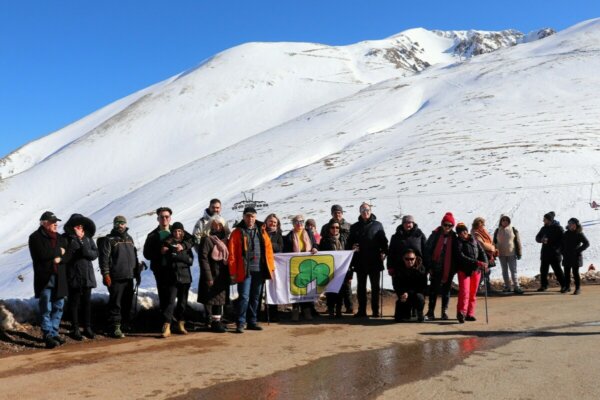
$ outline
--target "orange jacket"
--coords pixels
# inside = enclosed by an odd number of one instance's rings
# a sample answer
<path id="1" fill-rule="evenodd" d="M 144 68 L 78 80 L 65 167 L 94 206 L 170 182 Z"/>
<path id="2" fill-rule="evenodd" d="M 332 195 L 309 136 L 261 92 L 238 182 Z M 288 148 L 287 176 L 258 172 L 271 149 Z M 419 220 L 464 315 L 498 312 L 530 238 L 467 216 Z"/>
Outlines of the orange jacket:
<path id="1" fill-rule="evenodd" d="M 247 270 L 245 254 L 248 248 L 248 238 L 242 234 L 242 229 L 238 226 L 232 232 L 228 244 L 229 255 L 228 262 L 231 279 L 232 283 L 241 283 L 247 278 Z M 270 238 L 266 231 L 265 227 L 257 222 L 257 227 L 260 231 L 261 254 L 260 269 L 265 279 L 270 279 L 275 268 L 274 256 Z"/>

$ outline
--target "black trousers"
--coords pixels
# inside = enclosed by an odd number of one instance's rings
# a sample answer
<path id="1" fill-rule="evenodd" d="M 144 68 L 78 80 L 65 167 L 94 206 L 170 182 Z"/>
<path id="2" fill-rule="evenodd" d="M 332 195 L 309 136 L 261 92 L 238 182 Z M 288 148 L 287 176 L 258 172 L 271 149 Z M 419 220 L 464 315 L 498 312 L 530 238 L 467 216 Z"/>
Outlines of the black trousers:
<path id="1" fill-rule="evenodd" d="M 161 307 L 164 323 L 171 323 L 174 317 L 178 321 L 182 321 L 187 306 L 190 283 L 177 283 L 164 288 L 165 296 L 168 296 L 168 300 L 166 304 L 161 301 Z"/>
<path id="2" fill-rule="evenodd" d="M 540 270 L 541 286 L 545 288 L 549 287 L 548 286 L 548 277 L 549 267 L 551 266 L 554 273 L 561 287 L 565 287 L 565 278 L 562 270 L 560 264 L 560 259 L 550 260 L 542 260 L 541 263 Z"/>
<path id="3" fill-rule="evenodd" d="M 446 282 L 442 283 L 443 273 L 443 268 L 432 268 L 430 275 L 429 307 L 428 313 L 434 313 L 437 301 L 438 294 L 442 299 L 442 310 L 447 310 L 449 303 L 451 287 L 454 274 L 450 272 Z"/>
<path id="4" fill-rule="evenodd" d="M 133 279 L 124 279 L 122 280 L 113 280 L 109 288 L 108 319 L 110 324 L 114 326 L 122 323 L 126 323 L 129 321 L 131 306 L 132 308 L 133 290 L 134 285 L 133 283 Z"/>
<path id="5" fill-rule="evenodd" d="M 580 281 L 579 266 L 573 266 L 565 265 L 564 268 L 565 278 L 564 282 L 566 283 L 562 286 L 570 287 L 571 277 L 571 272 L 572 270 L 576 289 L 580 289 Z"/>
<path id="6" fill-rule="evenodd" d="M 425 304 L 425 299 L 423 294 L 419 293 L 409 293 L 407 299 L 404 303 L 398 299 L 396 303 L 396 309 L 394 317 L 396 321 L 403 320 L 407 320 L 411 318 L 412 310 L 416 310 L 417 315 L 422 315 Z M 402 293 L 397 293 L 399 299 Z"/>
<path id="7" fill-rule="evenodd" d="M 79 288 L 69 287 L 69 296 L 68 296 L 71 319 L 73 329 L 77 329 L 79 326 L 79 317 L 81 313 L 82 326 L 87 327 L 91 327 L 91 288 Z"/>
<path id="8" fill-rule="evenodd" d="M 358 309 L 358 313 L 366 313 L 367 297 L 367 293 L 366 286 L 368 277 L 371 287 L 371 307 L 373 314 L 379 314 L 380 279 L 382 271 L 376 270 L 367 272 L 357 271 L 357 287 Z"/>
<path id="9" fill-rule="evenodd" d="M 345 304 L 346 308 L 352 308 L 352 304 L 351 299 L 349 307 L 347 301 L 351 294 L 351 287 L 349 282 L 346 279 L 341 286 L 339 293 L 332 293 L 326 292 L 327 305 L 328 309 L 336 308 L 341 310 L 342 304 Z"/>

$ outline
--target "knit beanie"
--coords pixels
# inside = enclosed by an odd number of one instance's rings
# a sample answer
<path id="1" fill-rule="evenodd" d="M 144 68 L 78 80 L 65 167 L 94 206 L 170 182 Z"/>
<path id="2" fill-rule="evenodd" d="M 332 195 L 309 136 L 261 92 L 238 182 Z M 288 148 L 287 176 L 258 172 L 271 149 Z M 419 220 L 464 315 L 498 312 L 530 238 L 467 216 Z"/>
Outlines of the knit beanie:
<path id="1" fill-rule="evenodd" d="M 467 225 L 462 222 L 459 222 L 456 226 L 456 228 L 455 229 L 457 234 L 460 234 L 460 232 L 465 231 L 469 232 L 468 231 Z"/>
<path id="2" fill-rule="evenodd" d="M 554 221 L 555 215 L 555 214 L 552 210 L 544 215 L 544 219 L 546 219 L 550 221 Z"/>
<path id="3" fill-rule="evenodd" d="M 414 217 L 411 215 L 404 215 L 402 218 L 402 222 L 403 224 L 409 222 L 410 222 L 414 223 L 415 221 Z"/>
<path id="4" fill-rule="evenodd" d="M 444 216 L 441 223 L 442 225 L 445 223 L 451 223 L 454 227 L 455 223 L 455 220 L 453 215 L 451 212 L 447 212 Z"/>
<path id="5" fill-rule="evenodd" d="M 176 231 L 174 230 L 178 229 L 184 230 L 184 227 L 182 223 L 180 222 L 174 222 L 170 230 L 172 231 Z"/>

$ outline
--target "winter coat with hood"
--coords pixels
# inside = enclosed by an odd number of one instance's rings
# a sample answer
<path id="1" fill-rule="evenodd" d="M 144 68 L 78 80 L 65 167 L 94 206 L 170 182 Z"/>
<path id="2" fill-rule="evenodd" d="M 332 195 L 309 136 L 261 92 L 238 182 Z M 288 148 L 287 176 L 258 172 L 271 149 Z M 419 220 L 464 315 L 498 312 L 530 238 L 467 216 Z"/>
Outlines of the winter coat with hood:
<path id="1" fill-rule="evenodd" d="M 469 235 L 466 240 L 459 236 L 457 242 L 457 270 L 462 272 L 469 276 L 480 268 L 478 266 L 478 261 L 487 264 L 488 262 L 488 258 L 484 249 L 480 242 L 471 235 Z"/>
<path id="2" fill-rule="evenodd" d="M 137 251 L 132 238 L 128 233 L 128 228 L 121 234 L 117 229 L 113 229 L 108 236 L 98 239 L 99 263 L 101 274 L 104 275 L 109 274 L 112 280 L 119 280 L 132 279 L 138 270 L 138 262 Z"/>
<path id="3" fill-rule="evenodd" d="M 582 252 L 588 248 L 590 244 L 588 240 L 582 231 L 581 225 L 577 224 L 577 229 L 574 231 L 567 229 L 562 238 L 562 247 L 561 249 L 563 258 L 562 262 L 563 266 L 578 267 L 583 266 Z"/>
<path id="4" fill-rule="evenodd" d="M 173 247 L 179 244 L 183 245 L 183 241 L 185 238 L 181 241 L 176 240 L 172 234 L 162 242 L 161 247 L 168 247 L 169 251 L 165 254 L 167 261 L 167 266 L 161 270 L 164 279 L 163 283 L 168 284 L 190 284 L 192 281 L 192 277 L 190 269 L 193 263 L 193 253 L 190 247 L 181 251 L 176 251 Z"/>
<path id="5" fill-rule="evenodd" d="M 541 252 L 540 256 L 542 261 L 546 261 L 551 263 L 556 261 L 560 262 L 561 258 L 561 251 L 562 239 L 564 234 L 564 230 L 557 221 L 553 221 L 548 225 L 544 225 L 540 230 L 536 236 L 536 242 L 542 243 Z M 547 238 L 547 243 L 543 243 L 543 238 Z"/>
<path id="6" fill-rule="evenodd" d="M 97 285 L 93 267 L 92 261 L 98 258 L 98 250 L 92 238 L 95 233 L 95 225 L 91 219 L 87 218 L 80 214 L 73 214 L 65 224 L 64 228 L 65 232 L 64 236 L 68 243 L 69 262 L 66 264 L 68 285 L 72 288 L 95 288 Z M 81 239 L 77 237 L 73 228 L 79 225 L 84 225 L 84 235 Z"/>
<path id="7" fill-rule="evenodd" d="M 395 233 L 391 238 L 389 248 L 389 252 L 387 260 L 387 268 L 394 270 L 398 269 L 404 265 L 402 258 L 405 251 L 410 248 L 416 252 L 416 255 L 422 258 L 426 245 L 427 239 L 423 232 L 419 229 L 417 224 L 415 223 L 410 231 L 405 231 L 402 224 L 398 226 Z"/>
<path id="8" fill-rule="evenodd" d="M 204 211 L 203 215 L 196 223 L 192 232 L 192 233 L 194 237 L 195 243 L 199 244 L 203 236 L 205 236 L 205 226 L 212 216 L 210 215 L 210 211 L 207 207 Z M 199 251 L 199 246 L 198 249 Z"/>
<path id="9" fill-rule="evenodd" d="M 56 241 L 53 246 L 53 241 L 47 231 L 41 225 L 37 230 L 30 235 L 28 241 L 30 254 L 33 262 L 34 278 L 34 290 L 35 298 L 39 298 L 42 291 L 48 284 L 53 274 L 56 274 L 55 290 L 53 293 L 54 297 L 52 300 L 63 298 L 68 295 L 68 287 L 66 269 L 65 263 L 69 261 L 66 251 L 68 244 L 65 238 L 57 233 Z M 54 259 L 61 256 L 60 264 L 54 265 Z M 61 255 L 61 248 L 65 249 L 65 254 Z"/>
<path id="10" fill-rule="evenodd" d="M 248 277 L 248 269 L 246 255 L 249 248 L 249 238 L 245 231 L 246 225 L 243 220 L 234 227 L 228 242 L 229 257 L 228 262 L 230 275 L 232 283 L 242 283 Z M 255 226 L 257 230 L 261 248 L 260 263 L 260 269 L 263 279 L 271 279 L 273 273 L 275 269 L 275 264 L 272 245 L 270 238 L 263 223 L 256 220 Z"/>
<path id="11" fill-rule="evenodd" d="M 381 271 L 384 269 L 381 254 L 388 254 L 388 240 L 385 234 L 383 226 L 380 222 L 376 220 L 376 216 L 372 213 L 370 217 L 366 222 L 359 216 L 358 221 L 351 226 L 350 233 L 346 245 L 346 249 L 351 250 L 355 244 L 359 244 L 359 251 L 354 253 L 352 264 L 355 271 L 362 272 L 367 272 L 377 270 Z"/>
<path id="12" fill-rule="evenodd" d="M 522 246 L 520 238 L 520 234 L 518 230 L 512 226 L 510 217 L 502 214 L 498 228 L 495 229 L 493 236 L 493 242 L 498 250 L 500 256 L 507 256 L 510 254 L 504 254 L 503 249 L 508 246 L 500 242 L 499 237 L 499 232 L 504 229 L 511 230 L 514 237 L 512 245 L 514 249 L 514 254 L 519 260 L 522 255 Z M 508 224 L 506 228 L 503 227 L 501 223 L 502 219 L 508 220 Z"/>
<path id="13" fill-rule="evenodd" d="M 146 259 L 150 261 L 150 268 L 155 274 L 161 271 L 161 267 L 167 265 L 169 259 L 161 253 L 162 245 L 160 235 L 160 227 L 157 227 L 148 234 L 145 243 L 144 242 L 143 254 Z M 184 237 L 181 243 L 185 251 L 192 249 L 195 242 L 194 237 L 186 231 L 184 231 Z M 172 231 L 172 227 L 170 226 L 168 231 Z"/>

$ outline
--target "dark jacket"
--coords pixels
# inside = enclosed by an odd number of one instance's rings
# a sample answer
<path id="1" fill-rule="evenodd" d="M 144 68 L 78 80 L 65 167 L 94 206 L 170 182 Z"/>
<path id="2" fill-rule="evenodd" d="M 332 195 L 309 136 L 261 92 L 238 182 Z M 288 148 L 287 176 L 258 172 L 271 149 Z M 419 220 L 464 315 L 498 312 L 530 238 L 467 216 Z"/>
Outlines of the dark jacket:
<path id="1" fill-rule="evenodd" d="M 273 253 L 282 253 L 283 251 L 284 244 L 282 231 L 279 229 L 275 230 L 277 231 L 271 232 L 267 232 L 271 240 L 272 250 L 273 248 Z"/>
<path id="2" fill-rule="evenodd" d="M 582 252 L 586 250 L 590 245 L 588 240 L 585 235 L 581 232 L 566 230 L 562 239 L 562 247 L 561 249 L 563 258 L 562 262 L 563 266 L 580 267 L 583 265 Z"/>
<path id="3" fill-rule="evenodd" d="M 433 256 L 438 240 L 443 233 L 443 228 L 437 227 L 432 233 L 427 240 L 424 253 L 424 264 L 427 270 L 430 270 L 435 267 L 437 267 L 440 265 L 433 265 Z M 455 273 L 456 269 L 457 260 L 458 244 L 458 237 L 454 231 L 450 231 L 449 236 L 453 237 L 452 238 L 452 252 L 451 267 L 450 272 L 451 274 Z"/>
<path id="4" fill-rule="evenodd" d="M 292 235 L 294 231 L 292 230 L 286 234 L 283 238 L 283 253 L 289 253 L 293 252 L 293 240 Z M 319 249 L 319 245 L 317 244 L 313 234 L 310 230 L 305 230 L 307 233 L 310 239 L 312 247 L 316 249 Z"/>
<path id="5" fill-rule="evenodd" d="M 65 234 L 64 236 L 68 243 L 69 261 L 66 266 L 67 272 L 67 278 L 69 287 L 76 288 L 95 288 L 97 285 L 93 267 L 92 261 L 98 258 L 98 250 L 94 242 L 89 236 L 84 236 L 81 240 L 74 235 Z"/>
<path id="6" fill-rule="evenodd" d="M 343 219 L 338 223 L 340 226 L 340 241 L 346 243 L 350 233 L 351 225 Z M 321 235 L 321 240 L 326 237 L 330 236 L 330 232 L 329 228 L 332 223 L 335 222 L 332 218 L 330 221 L 322 227 L 320 235 Z"/>
<path id="7" fill-rule="evenodd" d="M 541 260 L 548 262 L 560 262 L 561 258 L 561 251 L 562 239 L 564 232 L 564 230 L 556 221 L 546 227 L 546 225 L 542 227 L 536 237 L 536 242 L 542 243 L 544 238 L 547 238 L 547 244 L 542 244 L 541 253 Z"/>
<path id="8" fill-rule="evenodd" d="M 169 251 L 165 254 L 167 261 L 167 266 L 162 268 L 161 275 L 166 279 L 162 282 L 166 284 L 190 284 L 192 281 L 192 277 L 190 269 L 193 263 L 193 254 L 191 247 L 178 252 L 174 248 L 177 244 L 181 244 L 183 247 L 183 241 L 178 241 L 171 235 L 161 243 L 161 247 L 169 247 Z"/>
<path id="9" fill-rule="evenodd" d="M 30 254 L 33 262 L 34 278 L 34 289 L 35 297 L 39 298 L 42 290 L 47 286 L 50 279 L 55 272 L 54 259 L 61 256 L 61 261 L 56 267 L 56 288 L 53 300 L 59 299 L 68 295 L 68 289 L 65 263 L 69 261 L 66 251 L 68 244 L 63 236 L 57 234 L 57 239 L 56 246 L 52 248 L 51 239 L 48 234 L 41 225 L 35 232 L 30 235 L 28 240 Z M 65 249 L 65 255 L 61 255 L 61 248 Z"/>
<path id="10" fill-rule="evenodd" d="M 198 289 L 198 302 L 208 305 L 225 305 L 226 299 L 226 291 L 228 291 L 230 283 L 229 268 L 226 260 L 215 261 L 211 256 L 214 246 L 214 244 L 210 237 L 205 236 L 200 240 L 199 251 L 199 263 L 201 271 Z M 208 281 L 213 281 L 212 286 L 208 287 Z M 227 243 L 225 239 L 224 243 Z"/>
<path id="11" fill-rule="evenodd" d="M 395 270 L 403 266 L 403 262 L 402 257 L 406 249 L 413 249 L 419 257 L 423 257 L 423 253 L 426 247 L 426 237 L 420 229 L 419 229 L 417 224 L 414 224 L 414 228 L 409 231 L 405 231 L 402 225 L 397 226 L 396 232 L 391 238 L 389 248 L 389 252 L 387 260 L 387 268 Z"/>
<path id="12" fill-rule="evenodd" d="M 132 237 L 126 231 L 121 234 L 114 228 L 110 234 L 104 237 L 100 237 L 97 241 L 99 254 L 99 261 L 100 271 L 103 276 L 109 274 L 112 280 L 117 280 L 132 279 L 137 273 L 139 267 L 137 253 Z"/>
<path id="13" fill-rule="evenodd" d="M 400 296 L 404 293 L 408 293 L 410 295 L 419 293 L 424 295 L 427 285 L 427 273 L 420 257 L 417 255 L 416 268 L 407 268 L 403 265 L 399 266 L 395 269 L 396 272 L 393 278 L 394 282 L 394 287 L 398 296 Z"/>
<path id="14" fill-rule="evenodd" d="M 168 262 L 168 258 L 160 252 L 162 245 L 160 235 L 160 231 L 159 227 L 157 227 L 148 234 L 143 247 L 143 254 L 144 258 L 150 261 L 150 268 L 155 273 L 160 270 L 161 266 L 165 266 Z M 183 240 L 181 244 L 185 250 L 189 250 L 193 247 L 195 240 L 193 236 L 185 231 Z"/>
<path id="15" fill-rule="evenodd" d="M 479 268 L 477 264 L 479 260 L 487 264 L 488 260 L 486 253 L 479 241 L 476 240 L 473 236 L 469 235 L 467 240 L 464 240 L 459 237 L 457 241 L 457 270 L 462 272 L 469 276 Z"/>
<path id="16" fill-rule="evenodd" d="M 366 222 L 360 216 L 357 222 L 351 226 L 350 233 L 346 245 L 346 249 L 351 250 L 355 244 L 359 244 L 359 251 L 354 254 L 352 262 L 355 271 L 367 272 L 375 270 L 383 271 L 383 262 L 381 258 L 381 253 L 388 254 L 388 240 L 385 234 L 382 224 L 376 220 L 376 216 L 372 213 L 371 216 Z"/>

